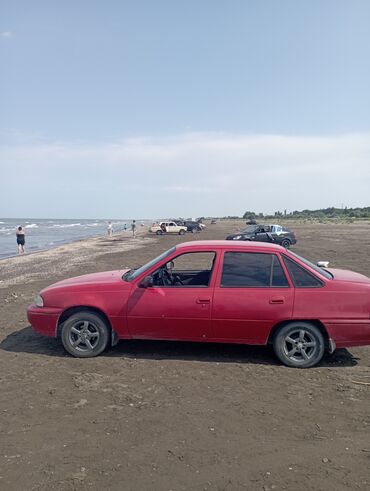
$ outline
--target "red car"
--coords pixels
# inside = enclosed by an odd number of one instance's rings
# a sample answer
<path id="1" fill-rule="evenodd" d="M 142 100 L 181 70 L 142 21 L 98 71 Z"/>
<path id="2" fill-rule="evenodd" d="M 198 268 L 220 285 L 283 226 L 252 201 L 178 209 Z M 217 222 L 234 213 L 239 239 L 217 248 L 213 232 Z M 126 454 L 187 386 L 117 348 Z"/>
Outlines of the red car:
<path id="1" fill-rule="evenodd" d="M 311 367 L 319 363 L 326 351 L 333 352 L 335 347 L 370 345 L 370 279 L 358 273 L 336 269 L 323 269 L 278 245 L 264 243 L 219 241 L 197 241 L 177 245 L 138 269 L 104 272 L 67 279 L 42 290 L 28 310 L 28 318 L 35 332 L 49 336 L 60 337 L 66 350 L 75 357 L 91 357 L 101 354 L 109 343 L 113 345 L 121 339 L 151 339 L 237 343 L 264 345 L 271 343 L 277 356 L 285 365 L 293 367 Z"/>

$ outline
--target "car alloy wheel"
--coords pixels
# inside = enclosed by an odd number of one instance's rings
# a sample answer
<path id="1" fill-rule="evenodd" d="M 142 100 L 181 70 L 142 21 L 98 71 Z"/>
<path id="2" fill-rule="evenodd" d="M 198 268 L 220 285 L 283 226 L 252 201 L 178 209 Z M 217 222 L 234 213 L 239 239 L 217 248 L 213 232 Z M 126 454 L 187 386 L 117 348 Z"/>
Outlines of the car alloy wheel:
<path id="1" fill-rule="evenodd" d="M 286 325 L 279 330 L 275 336 L 273 344 L 275 353 L 282 363 L 290 367 L 305 368 L 311 367 L 319 363 L 324 354 L 325 344 L 323 336 L 320 330 L 314 324 L 303 322 L 294 322 Z"/>
<path id="2" fill-rule="evenodd" d="M 64 322 L 61 335 L 62 341 L 65 348 L 72 356 L 85 358 L 97 356 L 106 348 L 109 338 L 109 330 L 103 318 L 94 313 L 86 311 L 82 311 L 73 315 Z"/>

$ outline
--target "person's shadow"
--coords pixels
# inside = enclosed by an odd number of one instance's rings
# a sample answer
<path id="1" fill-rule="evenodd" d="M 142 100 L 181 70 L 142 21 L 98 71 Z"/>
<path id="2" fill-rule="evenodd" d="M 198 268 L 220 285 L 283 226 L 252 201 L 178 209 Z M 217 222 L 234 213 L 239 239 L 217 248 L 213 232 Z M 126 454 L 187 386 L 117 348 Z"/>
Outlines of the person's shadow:
<path id="1" fill-rule="evenodd" d="M 100 356 L 160 360 L 166 359 L 171 360 L 182 360 L 219 363 L 232 363 L 278 365 L 284 368 L 275 356 L 271 346 L 258 346 L 235 344 L 186 342 L 141 340 L 122 340 L 115 347 L 110 347 Z M 0 349 L 10 352 L 23 353 L 30 353 L 54 357 L 65 357 L 70 356 L 65 352 L 60 339 L 42 336 L 34 333 L 29 326 L 8 335 L 0 344 Z M 331 355 L 326 355 L 318 367 L 326 366 L 345 367 L 357 365 L 357 359 L 346 349 L 338 349 Z"/>

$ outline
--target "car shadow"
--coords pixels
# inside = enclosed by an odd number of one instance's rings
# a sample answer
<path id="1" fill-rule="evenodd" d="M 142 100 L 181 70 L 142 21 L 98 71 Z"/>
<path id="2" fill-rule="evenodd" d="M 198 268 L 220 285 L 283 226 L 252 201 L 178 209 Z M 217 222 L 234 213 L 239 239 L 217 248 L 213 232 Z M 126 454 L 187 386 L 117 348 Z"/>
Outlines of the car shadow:
<path id="1" fill-rule="evenodd" d="M 29 353 L 40 354 L 50 356 L 61 357 L 68 356 L 63 347 L 59 339 L 52 338 L 39 335 L 33 332 L 31 327 L 29 326 L 23 328 L 8 335 L 0 344 L 0 349 L 10 352 L 21 353 Z"/>
<path id="2" fill-rule="evenodd" d="M 258 346 L 235 344 L 207 343 L 145 340 L 126 340 L 120 342 L 114 347 L 108 349 L 99 357 L 162 360 L 178 360 L 208 362 L 256 364 L 281 366 L 280 362 L 276 359 L 271 346 Z M 0 349 L 8 352 L 37 354 L 54 357 L 70 357 L 65 351 L 60 340 L 39 335 L 33 332 L 30 325 L 8 335 L 0 344 Z M 346 349 L 338 349 L 331 355 L 326 355 L 318 367 L 345 367 L 357 365 L 357 359 Z"/>

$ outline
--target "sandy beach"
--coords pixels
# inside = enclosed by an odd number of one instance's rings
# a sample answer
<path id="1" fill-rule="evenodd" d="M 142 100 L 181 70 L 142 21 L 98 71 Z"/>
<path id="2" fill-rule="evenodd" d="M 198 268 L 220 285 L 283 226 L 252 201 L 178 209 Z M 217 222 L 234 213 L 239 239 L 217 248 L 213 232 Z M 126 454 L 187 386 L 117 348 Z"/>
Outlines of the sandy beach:
<path id="1" fill-rule="evenodd" d="M 280 365 L 269 347 L 138 341 L 121 342 L 98 358 L 84 360 L 68 357 L 59 341 L 41 337 L 33 333 L 26 320 L 26 308 L 40 289 L 63 278 L 92 272 L 139 266 L 177 243 L 186 240 L 220 239 L 245 224 L 241 221 L 221 221 L 196 235 L 156 237 L 141 229 L 135 239 L 129 233 L 83 240 L 49 250 L 0 261 L 0 371 L 1 385 L 0 408 L 0 489 L 9 490 L 214 490 L 364 490 L 370 488 L 370 347 L 338 351 L 332 356 L 327 356 L 319 367 L 306 370 L 289 369 Z M 297 232 L 298 244 L 293 250 L 311 260 L 330 260 L 332 267 L 348 268 L 370 276 L 370 223 L 288 223 Z"/>

